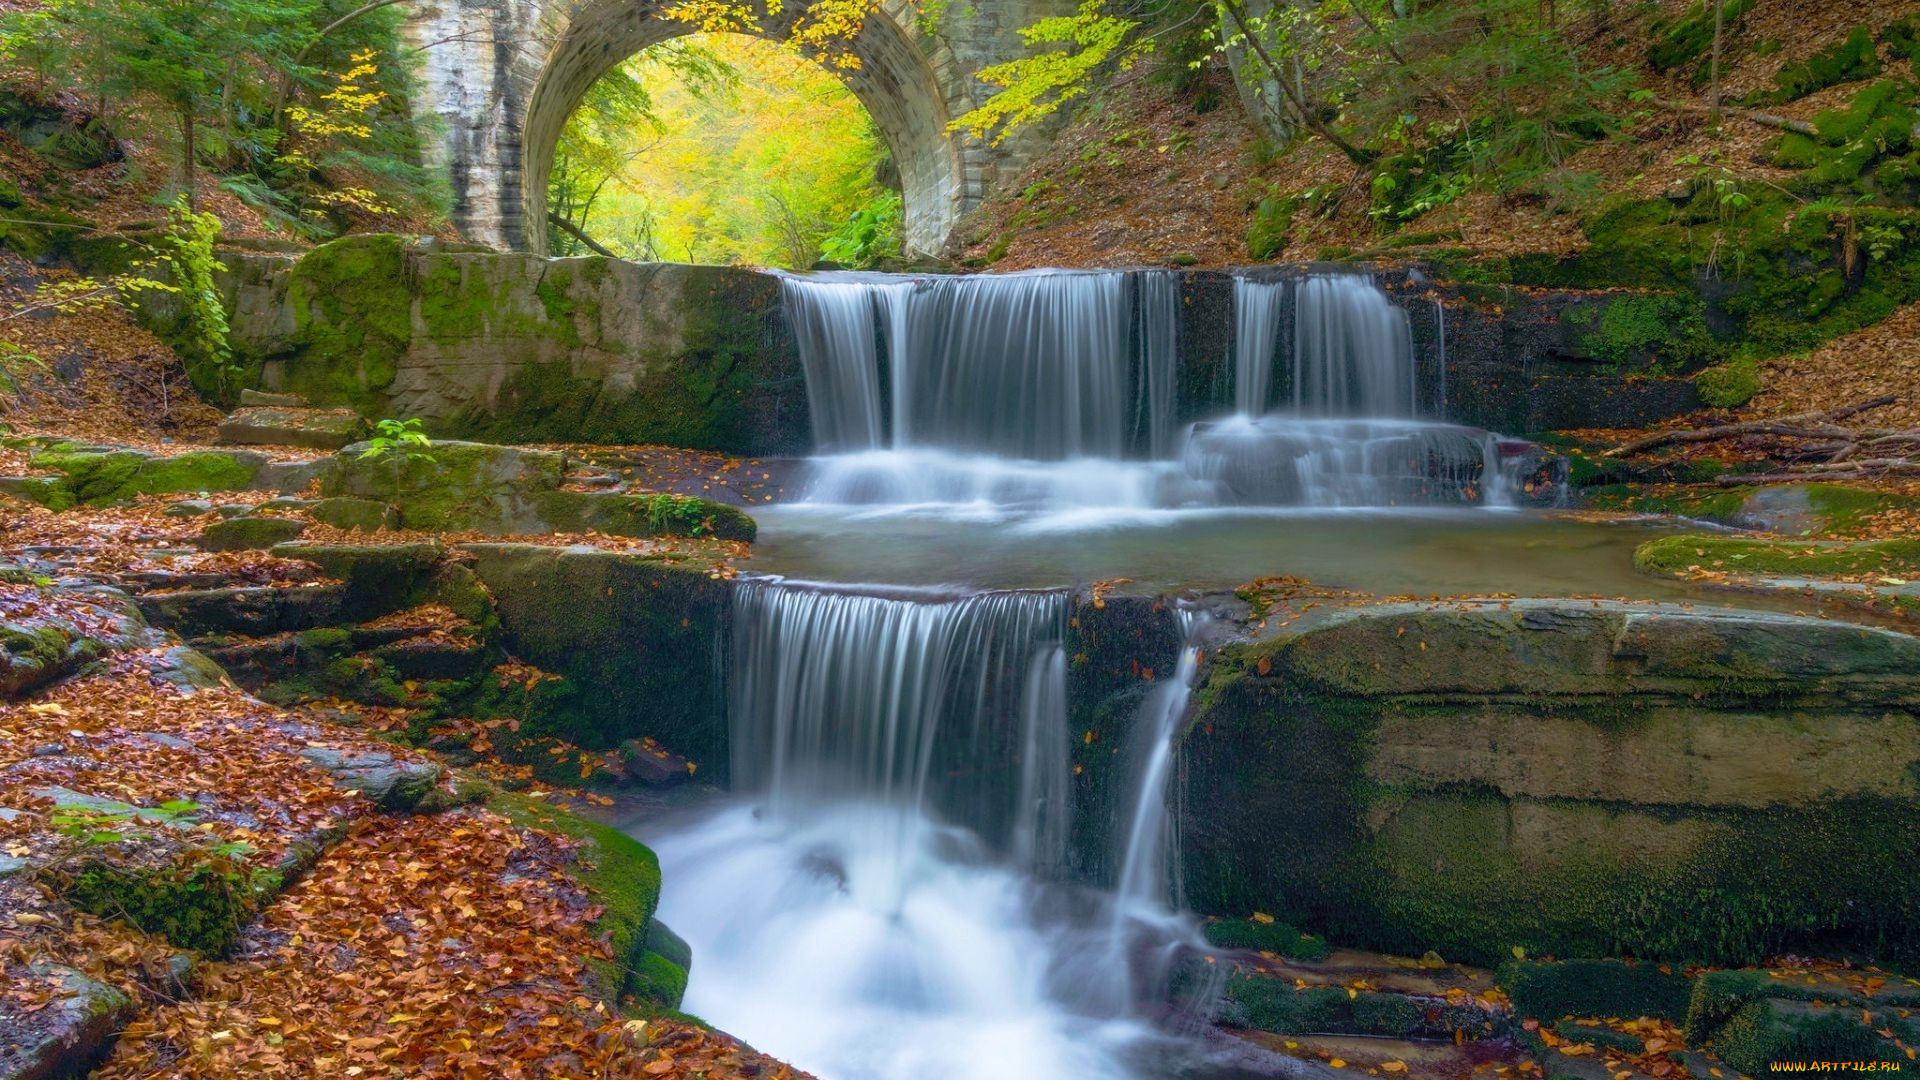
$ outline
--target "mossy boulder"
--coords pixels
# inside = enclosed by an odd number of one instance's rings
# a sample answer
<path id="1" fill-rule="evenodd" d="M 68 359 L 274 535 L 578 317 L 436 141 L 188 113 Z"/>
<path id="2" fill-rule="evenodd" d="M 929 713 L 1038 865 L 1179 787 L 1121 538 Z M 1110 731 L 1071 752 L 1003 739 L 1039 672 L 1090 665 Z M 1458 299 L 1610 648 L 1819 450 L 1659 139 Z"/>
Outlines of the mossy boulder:
<path id="1" fill-rule="evenodd" d="M 346 407 L 368 416 L 418 416 L 435 436 L 514 442 L 548 441 L 667 444 L 758 455 L 801 454 L 810 446 L 809 416 L 796 348 L 782 312 L 777 278 L 737 268 L 633 264 L 601 258 L 554 260 L 527 254 L 493 254 L 398 236 L 359 235 L 324 244 L 290 266 L 278 259 L 242 258 L 229 283 L 237 347 L 267 387 L 294 392 L 320 408 Z"/>
<path id="2" fill-rule="evenodd" d="M 704 567 L 609 551 L 501 543 L 462 545 L 478 577 L 495 599 L 503 641 L 513 655 L 566 679 L 580 694 L 565 710 L 522 725 L 523 735 L 554 735 L 593 749 L 609 749 L 628 739 L 648 737 L 696 760 L 702 777 L 725 772 L 728 745 L 724 701 L 717 675 L 715 643 L 727 622 L 728 584 L 711 579 Z"/>
<path id="3" fill-rule="evenodd" d="M 243 451 L 198 451 L 170 456 L 157 456 L 141 451 L 107 447 L 57 446 L 31 456 L 34 467 L 62 472 L 73 501 L 100 506 L 149 494 L 250 490 L 267 459 L 258 453 Z"/>
<path id="4" fill-rule="evenodd" d="M 1412 956 L 1431 950 L 1468 962 L 1499 962 L 1517 945 L 1533 955 L 1632 955 L 1656 962 L 1748 963 L 1791 949 L 1851 949 L 1886 958 L 1920 957 L 1920 782 L 1920 638 L 1809 618 L 1588 602 L 1511 601 L 1389 605 L 1319 614 L 1270 639 L 1216 649 L 1182 745 L 1182 860 L 1188 901 L 1204 913 L 1284 912 L 1302 928 L 1344 942 Z"/>
<path id="5" fill-rule="evenodd" d="M 538 499 L 538 512 L 543 523 L 557 532 L 601 532 L 609 535 L 636 537 L 662 536 L 707 537 L 750 542 L 757 536 L 757 524 L 749 514 L 736 507 L 696 497 L 664 493 L 639 495 L 554 491 Z"/>
<path id="6" fill-rule="evenodd" d="M 365 499 L 396 506 L 403 528 L 430 531 L 473 531 L 506 535 L 551 532 L 540 512 L 539 499 L 558 490 L 565 477 L 565 456 L 551 451 L 452 441 L 435 441 L 429 451 L 414 454 L 397 452 L 369 458 L 370 444 L 357 444 L 341 452 L 321 482 L 322 496 Z"/>

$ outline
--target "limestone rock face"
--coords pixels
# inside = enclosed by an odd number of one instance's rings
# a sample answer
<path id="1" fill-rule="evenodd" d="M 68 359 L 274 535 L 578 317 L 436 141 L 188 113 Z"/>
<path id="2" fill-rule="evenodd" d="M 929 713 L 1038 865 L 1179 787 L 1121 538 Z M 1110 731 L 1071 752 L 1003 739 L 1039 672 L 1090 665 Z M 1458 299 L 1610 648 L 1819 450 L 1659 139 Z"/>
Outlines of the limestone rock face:
<path id="1" fill-rule="evenodd" d="M 1217 651 L 1182 750 L 1186 773 L 1183 851 L 1189 900 L 1207 911 L 1286 910 L 1336 938 L 1406 952 L 1495 961 L 1511 946 L 1558 956 L 1623 955 L 1747 964 L 1820 938 L 1911 957 L 1920 947 L 1920 932 L 1905 915 L 1920 895 L 1920 639 L 1891 631 L 1793 616 L 1601 602 L 1536 600 L 1401 604 L 1337 611 L 1306 620 L 1279 636 Z"/>

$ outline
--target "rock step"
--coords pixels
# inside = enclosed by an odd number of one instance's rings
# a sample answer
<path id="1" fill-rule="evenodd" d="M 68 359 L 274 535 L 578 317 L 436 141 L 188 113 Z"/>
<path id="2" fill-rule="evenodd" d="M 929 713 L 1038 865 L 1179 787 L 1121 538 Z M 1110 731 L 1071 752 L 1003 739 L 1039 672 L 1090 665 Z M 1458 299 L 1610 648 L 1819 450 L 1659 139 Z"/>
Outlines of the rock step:
<path id="1" fill-rule="evenodd" d="M 355 410 L 260 405 L 243 407 L 226 417 L 218 427 L 216 441 L 223 445 L 270 445 L 337 451 L 367 436 L 369 425 Z"/>

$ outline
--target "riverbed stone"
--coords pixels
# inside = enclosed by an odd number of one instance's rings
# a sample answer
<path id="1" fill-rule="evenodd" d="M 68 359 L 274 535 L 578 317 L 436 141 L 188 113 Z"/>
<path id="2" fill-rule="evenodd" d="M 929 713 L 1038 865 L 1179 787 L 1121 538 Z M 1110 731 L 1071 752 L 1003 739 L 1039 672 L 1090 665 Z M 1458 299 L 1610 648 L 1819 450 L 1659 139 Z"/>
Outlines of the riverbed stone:
<path id="1" fill-rule="evenodd" d="M 1899 957 L 1920 951 L 1920 931 L 1904 915 L 1920 897 L 1920 639 L 1887 630 L 1792 616 L 1591 601 L 1487 601 L 1385 605 L 1323 613 L 1260 641 L 1218 649 L 1184 743 L 1183 851 L 1188 895 L 1203 911 L 1283 910 L 1337 941 L 1493 963 L 1515 945 L 1547 955 L 1620 955 L 1742 964 L 1810 943 L 1808 934 Z"/>
<path id="2" fill-rule="evenodd" d="M 353 753 L 322 748 L 307 748 L 300 752 L 303 758 L 331 775 L 341 786 L 360 793 L 383 810 L 397 811 L 414 809 L 428 798 L 445 774 L 444 767 L 430 762 L 406 760 L 385 752 Z"/>

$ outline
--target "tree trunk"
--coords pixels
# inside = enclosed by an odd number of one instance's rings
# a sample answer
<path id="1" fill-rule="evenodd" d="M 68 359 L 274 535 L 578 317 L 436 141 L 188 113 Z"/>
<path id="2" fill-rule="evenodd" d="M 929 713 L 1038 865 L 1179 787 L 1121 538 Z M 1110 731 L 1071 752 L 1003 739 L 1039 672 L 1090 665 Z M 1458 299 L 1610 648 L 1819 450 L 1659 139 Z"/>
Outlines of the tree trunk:
<path id="1" fill-rule="evenodd" d="M 182 157 L 182 182 L 187 211 L 195 211 L 197 201 L 196 188 L 197 184 L 196 165 L 197 147 L 196 142 L 197 128 L 193 108 L 189 105 L 181 108 L 180 115 L 183 144 Z"/>
<path id="2" fill-rule="evenodd" d="M 1325 138 L 1355 164 L 1364 165 L 1372 164 L 1374 157 L 1357 148 L 1326 124 L 1287 80 L 1285 71 L 1250 28 L 1240 7 L 1240 0 L 1221 0 L 1221 7 L 1229 14 L 1248 46 L 1274 81 L 1279 84 L 1301 116 L 1303 122 L 1309 129 Z"/>
<path id="3" fill-rule="evenodd" d="M 1720 84 L 1721 64 L 1724 30 L 1724 0 L 1714 0 L 1715 17 L 1710 62 L 1710 93 L 1709 102 L 1712 113 L 1717 123 L 1721 112 L 1721 95 Z"/>

